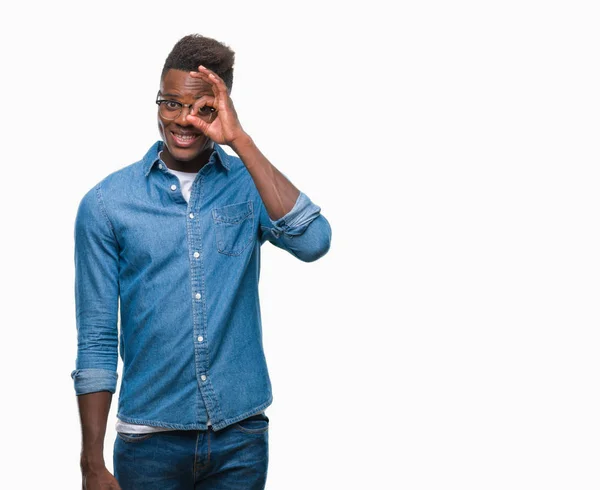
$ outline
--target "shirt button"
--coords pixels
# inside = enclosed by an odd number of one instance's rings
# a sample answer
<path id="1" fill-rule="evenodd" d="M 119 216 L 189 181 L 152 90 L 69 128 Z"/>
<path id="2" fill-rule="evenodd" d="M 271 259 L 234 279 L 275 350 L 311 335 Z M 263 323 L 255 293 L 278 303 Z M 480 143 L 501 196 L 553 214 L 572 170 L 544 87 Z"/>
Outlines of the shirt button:
<path id="1" fill-rule="evenodd" d="M 158 167 L 160 168 L 158 169 L 162 169 L 163 167 L 162 163 L 159 163 Z"/>
<path id="2" fill-rule="evenodd" d="M 194 214 L 192 213 L 190 213 L 189 216 L 190 219 L 193 219 L 194 218 Z"/>
<path id="3" fill-rule="evenodd" d="M 197 338 L 198 342 L 202 342 L 203 341 L 203 337 L 201 336 L 200 336 Z"/>
<path id="4" fill-rule="evenodd" d="M 195 251 L 197 252 L 194 252 L 193 256 L 196 258 L 198 258 L 200 256 L 199 252 Z"/>
<path id="5" fill-rule="evenodd" d="M 173 184 L 172 186 L 171 184 L 171 190 L 173 190 L 173 191 L 177 189 L 177 186 Z"/>
<path id="6" fill-rule="evenodd" d="M 204 375 L 201 375 L 201 380 L 204 381 L 208 378 Z"/>
<path id="7" fill-rule="evenodd" d="M 200 298 L 201 300 L 201 295 L 200 293 L 196 293 L 195 296 L 195 298 L 199 300 Z"/>

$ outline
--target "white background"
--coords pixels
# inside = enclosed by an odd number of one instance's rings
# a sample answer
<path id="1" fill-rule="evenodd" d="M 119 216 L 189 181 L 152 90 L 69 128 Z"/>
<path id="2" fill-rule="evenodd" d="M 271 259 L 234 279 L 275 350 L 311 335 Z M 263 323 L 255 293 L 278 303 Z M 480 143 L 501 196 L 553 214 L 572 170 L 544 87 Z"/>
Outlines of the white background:
<path id="1" fill-rule="evenodd" d="M 193 31 L 217 38 L 237 51 L 232 97 L 242 123 L 266 156 L 319 206 L 333 227 L 330 254 L 308 265 L 267 243 L 264 247 L 261 286 L 264 342 L 275 400 L 267 410 L 271 425 L 268 489 L 599 489 L 598 298 L 600 283 L 598 212 L 600 101 L 598 11 L 592 1 L 501 1 L 325 2 L 103 2 L 25 2 L 2 13 L 2 274 L 2 412 L 5 488 L 79 488 L 79 421 L 71 374 L 76 358 L 73 252 L 73 226 L 77 206 L 84 193 L 107 174 L 139 159 L 157 138 L 155 97 L 163 62 L 177 39 Z M 108 423 L 105 457 L 112 470 L 116 395 Z"/>

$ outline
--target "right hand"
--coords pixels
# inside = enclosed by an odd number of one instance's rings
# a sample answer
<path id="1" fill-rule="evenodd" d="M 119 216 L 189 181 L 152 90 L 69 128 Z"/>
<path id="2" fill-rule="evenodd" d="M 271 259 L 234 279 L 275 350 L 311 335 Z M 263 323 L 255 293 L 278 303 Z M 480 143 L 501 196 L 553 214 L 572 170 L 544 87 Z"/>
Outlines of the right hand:
<path id="1" fill-rule="evenodd" d="M 82 483 L 82 490 L 121 490 L 121 488 L 113 475 L 105 468 L 96 472 L 87 472 L 83 474 Z"/>

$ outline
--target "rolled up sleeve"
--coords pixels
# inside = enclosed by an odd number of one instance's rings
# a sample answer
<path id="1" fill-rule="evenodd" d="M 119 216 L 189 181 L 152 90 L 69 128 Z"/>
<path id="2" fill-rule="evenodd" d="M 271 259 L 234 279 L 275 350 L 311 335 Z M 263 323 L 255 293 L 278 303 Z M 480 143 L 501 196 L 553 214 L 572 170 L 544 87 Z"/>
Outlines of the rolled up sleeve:
<path id="1" fill-rule="evenodd" d="M 80 202 L 75 222 L 75 294 L 77 337 L 77 354 L 75 370 L 71 372 L 76 395 L 100 391 L 116 392 L 118 351 L 118 328 L 117 324 L 119 288 L 118 277 L 118 262 L 119 258 L 118 245 L 111 225 L 103 205 L 100 186 L 96 186 L 87 193 Z"/>
<path id="2" fill-rule="evenodd" d="M 118 374 L 109 370 L 101 369 L 89 368 L 79 370 L 77 369 L 72 371 L 71 376 L 74 381 L 74 385 L 76 394 L 77 395 L 101 391 L 109 391 L 115 394 Z"/>
<path id="3" fill-rule="evenodd" d="M 260 217 L 261 243 L 267 240 L 276 246 L 285 250 L 301 260 L 307 262 L 312 262 L 326 254 L 330 247 L 331 241 L 331 228 L 329 223 L 321 213 L 321 208 L 312 202 L 304 193 L 300 192 L 295 204 L 287 214 L 276 220 L 271 220 L 261 199 L 260 206 Z"/>

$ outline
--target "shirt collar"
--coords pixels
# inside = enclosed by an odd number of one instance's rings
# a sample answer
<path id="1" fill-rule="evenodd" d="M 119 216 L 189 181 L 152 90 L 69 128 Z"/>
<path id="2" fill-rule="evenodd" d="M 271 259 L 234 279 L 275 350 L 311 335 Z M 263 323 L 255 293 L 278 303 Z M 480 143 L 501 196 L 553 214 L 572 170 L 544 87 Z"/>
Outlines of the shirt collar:
<path id="1" fill-rule="evenodd" d="M 161 140 L 155 142 L 142 159 L 143 164 L 144 174 L 147 177 L 154 166 L 160 159 L 159 155 L 164 147 L 164 142 Z M 228 171 L 231 169 L 231 163 L 229 159 L 229 156 L 220 145 L 214 143 L 214 150 L 209 159 L 213 159 L 219 163 Z"/>

